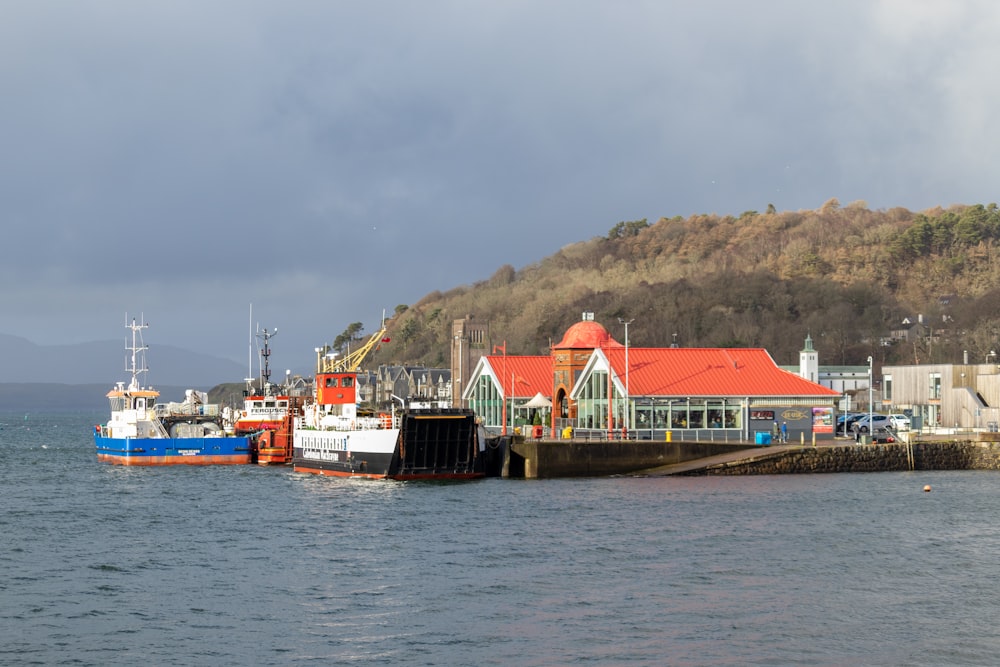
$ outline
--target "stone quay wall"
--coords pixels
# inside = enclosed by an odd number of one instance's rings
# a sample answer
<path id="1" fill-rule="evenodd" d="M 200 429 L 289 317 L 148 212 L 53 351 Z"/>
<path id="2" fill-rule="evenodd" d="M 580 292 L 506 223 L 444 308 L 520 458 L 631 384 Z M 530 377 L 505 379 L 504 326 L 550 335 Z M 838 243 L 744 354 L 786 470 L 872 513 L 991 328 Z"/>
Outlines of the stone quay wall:
<path id="1" fill-rule="evenodd" d="M 747 450 L 748 445 L 744 443 L 624 441 L 597 442 L 564 440 L 556 441 L 517 440 L 511 444 L 504 476 L 516 478 L 551 478 L 597 476 L 633 473 L 640 470 L 713 456 Z"/>
<path id="2" fill-rule="evenodd" d="M 855 444 L 817 447 L 804 447 L 783 452 L 762 460 L 744 460 L 712 466 L 687 473 L 691 475 L 732 475 L 873 472 L 924 470 L 1000 470 L 1000 443 L 991 438 L 989 442 L 980 440 L 903 443 L 868 445 Z"/>

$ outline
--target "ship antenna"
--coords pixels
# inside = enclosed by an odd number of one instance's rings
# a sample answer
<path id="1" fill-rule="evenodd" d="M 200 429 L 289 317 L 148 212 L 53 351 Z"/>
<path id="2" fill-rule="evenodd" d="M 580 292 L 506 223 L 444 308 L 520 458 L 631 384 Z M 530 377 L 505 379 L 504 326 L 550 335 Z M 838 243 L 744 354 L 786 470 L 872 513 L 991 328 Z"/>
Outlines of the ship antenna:
<path id="1" fill-rule="evenodd" d="M 269 385 L 270 372 L 269 367 L 269 357 L 271 353 L 268 342 L 270 338 L 277 334 L 277 327 L 270 333 L 265 327 L 257 336 L 263 340 L 263 345 L 260 353 L 261 357 L 261 375 L 262 391 Z"/>
<path id="2" fill-rule="evenodd" d="M 148 372 L 145 359 L 145 351 L 149 347 L 143 344 L 141 333 L 142 329 L 148 328 L 148 324 L 144 322 L 142 316 L 139 321 L 142 323 L 137 323 L 134 316 L 130 324 L 126 322 L 126 328 L 131 331 L 131 345 L 127 343 L 126 348 L 130 355 L 130 359 L 126 371 L 131 372 L 130 390 L 135 390 L 140 389 L 139 374 Z"/>
<path id="3" fill-rule="evenodd" d="M 249 303 L 249 323 L 248 330 L 249 334 L 248 347 L 248 373 L 245 379 L 247 387 L 247 392 L 252 392 L 253 374 L 253 367 L 254 335 L 253 326 L 252 303 Z"/>

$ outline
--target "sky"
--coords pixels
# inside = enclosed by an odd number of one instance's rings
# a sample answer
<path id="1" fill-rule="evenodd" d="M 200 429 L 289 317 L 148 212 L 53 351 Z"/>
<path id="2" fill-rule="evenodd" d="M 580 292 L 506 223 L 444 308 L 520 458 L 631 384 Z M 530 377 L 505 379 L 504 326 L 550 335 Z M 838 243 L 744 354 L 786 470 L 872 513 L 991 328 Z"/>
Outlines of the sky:
<path id="1" fill-rule="evenodd" d="M 1000 151 L 1000 90 L 994 75 L 1000 56 L 1000 2 L 955 0 L 731 1 L 455 0 L 344 2 L 332 0 L 262 1 L 0 0 L 0 286 L 0 332 L 47 345 L 124 338 L 127 319 L 143 317 L 152 368 L 157 343 L 248 361 L 257 328 L 273 329 L 271 370 L 311 374 L 315 347 L 331 342 L 353 321 L 374 333 L 382 315 L 431 293 L 487 279 L 505 263 L 521 269 L 574 242 L 605 235 L 617 222 L 708 213 L 817 209 L 830 199 L 914 210 L 997 201 L 995 164 Z"/>

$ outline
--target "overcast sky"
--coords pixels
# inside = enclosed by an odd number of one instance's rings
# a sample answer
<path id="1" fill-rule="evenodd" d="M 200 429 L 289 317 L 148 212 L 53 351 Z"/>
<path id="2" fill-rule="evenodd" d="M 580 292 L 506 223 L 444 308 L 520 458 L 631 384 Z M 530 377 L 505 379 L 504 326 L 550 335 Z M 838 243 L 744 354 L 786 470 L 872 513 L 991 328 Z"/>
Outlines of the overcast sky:
<path id="1" fill-rule="evenodd" d="M 251 324 L 274 329 L 272 367 L 311 373 L 314 347 L 333 340 L 352 321 L 375 331 L 382 313 L 428 294 L 487 278 L 502 264 L 524 267 L 571 243 L 604 234 L 619 221 L 700 213 L 816 209 L 832 197 L 884 209 L 900 206 L 912 209 L 998 201 L 1000 4 L 993 1 L 642 1 L 534 0 L 384 2 L 268 1 L 0 0 L 0 254 L 0 332 L 47 344 L 124 338 L 125 313 L 145 316 L 151 369 L 157 344 L 169 344 L 244 361 L 248 357 Z"/>

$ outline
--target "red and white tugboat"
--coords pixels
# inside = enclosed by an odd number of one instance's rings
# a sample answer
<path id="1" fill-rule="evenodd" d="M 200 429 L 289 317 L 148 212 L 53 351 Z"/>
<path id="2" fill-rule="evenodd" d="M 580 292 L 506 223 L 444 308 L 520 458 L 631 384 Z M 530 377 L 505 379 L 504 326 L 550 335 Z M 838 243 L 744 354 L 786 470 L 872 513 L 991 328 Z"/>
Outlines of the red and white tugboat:
<path id="1" fill-rule="evenodd" d="M 271 353 L 268 341 L 277 333 L 277 329 L 270 332 L 265 328 L 258 336 L 263 342 L 260 352 L 261 360 L 261 377 L 257 385 L 252 378 L 247 378 L 247 387 L 244 391 L 244 402 L 242 410 L 236 415 L 233 424 L 233 432 L 237 435 L 246 435 L 253 442 L 254 460 L 261 465 L 282 465 L 290 463 L 292 458 L 291 430 L 294 416 L 299 414 L 302 400 L 276 391 L 277 387 L 270 382 L 269 357 Z"/>

